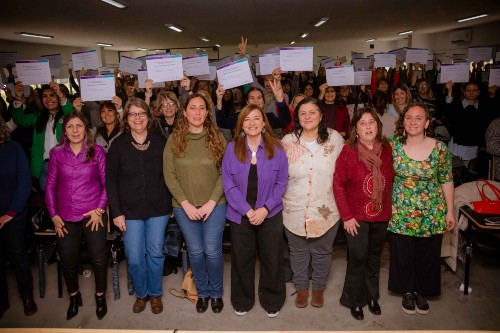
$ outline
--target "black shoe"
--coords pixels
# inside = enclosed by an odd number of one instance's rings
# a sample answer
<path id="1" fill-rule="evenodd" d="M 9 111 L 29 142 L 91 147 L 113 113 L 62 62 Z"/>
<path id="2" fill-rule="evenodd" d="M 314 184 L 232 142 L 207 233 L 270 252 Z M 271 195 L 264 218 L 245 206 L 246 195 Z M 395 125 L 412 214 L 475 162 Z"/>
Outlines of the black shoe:
<path id="1" fill-rule="evenodd" d="M 95 294 L 96 306 L 96 315 L 99 320 L 103 319 L 104 317 L 107 313 L 107 305 L 105 296 L 104 294 L 100 296 L 96 295 Z"/>
<path id="2" fill-rule="evenodd" d="M 420 314 L 428 314 L 429 310 L 429 306 L 427 302 L 424 297 L 419 294 L 415 292 L 414 294 L 414 298 L 416 307 L 416 312 Z"/>
<path id="3" fill-rule="evenodd" d="M 223 300 L 222 298 L 213 298 L 211 299 L 211 303 L 212 311 L 215 313 L 220 313 L 223 309 L 224 305 Z"/>
<path id="4" fill-rule="evenodd" d="M 36 313 L 37 311 L 37 305 L 34 300 L 33 297 L 31 297 L 23 299 L 24 314 L 27 316 L 30 316 Z"/>
<path id="5" fill-rule="evenodd" d="M 198 297 L 198 299 L 196 305 L 196 309 L 198 313 L 204 313 L 208 308 L 209 297 Z"/>
<path id="6" fill-rule="evenodd" d="M 375 315 L 381 315 L 381 310 L 380 306 L 376 300 L 371 300 L 369 301 L 368 302 L 368 307 L 370 312 Z"/>
<path id="7" fill-rule="evenodd" d="M 362 320 L 364 319 L 364 315 L 363 311 L 361 307 L 351 307 L 351 315 L 357 320 Z"/>
<path id="8" fill-rule="evenodd" d="M 416 313 L 415 304 L 414 294 L 412 293 L 405 293 L 404 295 L 403 293 L 402 303 L 402 307 L 404 312 L 408 314 L 414 314 Z"/>
<path id="9" fill-rule="evenodd" d="M 79 291 L 78 291 L 76 295 L 72 296 L 70 296 L 70 304 L 67 313 L 67 320 L 69 320 L 76 316 L 78 313 L 78 307 L 82 306 L 83 305 L 81 295 Z"/>

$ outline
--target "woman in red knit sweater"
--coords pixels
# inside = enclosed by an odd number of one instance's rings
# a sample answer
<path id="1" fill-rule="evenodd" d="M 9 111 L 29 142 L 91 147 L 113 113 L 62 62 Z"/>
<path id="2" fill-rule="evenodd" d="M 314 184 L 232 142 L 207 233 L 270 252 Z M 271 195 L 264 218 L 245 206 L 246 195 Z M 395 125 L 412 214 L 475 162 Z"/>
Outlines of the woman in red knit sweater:
<path id="1" fill-rule="evenodd" d="M 340 301 L 343 305 L 350 307 L 352 316 L 361 321 L 364 317 L 362 307 L 367 303 L 370 312 L 376 315 L 381 315 L 381 310 L 377 301 L 379 297 L 379 281 L 380 257 L 385 239 L 388 221 L 391 217 L 392 187 L 394 173 L 392 161 L 391 147 L 387 141 L 382 135 L 382 124 L 375 110 L 371 108 L 362 108 L 353 116 L 348 144 L 344 146 L 337 160 L 333 183 L 333 189 L 336 203 L 344 226 L 349 252 L 347 269 L 343 291 Z"/>

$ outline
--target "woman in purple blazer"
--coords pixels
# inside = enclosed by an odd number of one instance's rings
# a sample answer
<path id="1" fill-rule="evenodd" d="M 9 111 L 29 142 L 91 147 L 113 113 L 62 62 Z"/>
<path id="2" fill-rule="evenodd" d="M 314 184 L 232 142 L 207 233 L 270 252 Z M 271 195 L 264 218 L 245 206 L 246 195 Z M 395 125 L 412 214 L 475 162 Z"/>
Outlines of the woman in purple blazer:
<path id="1" fill-rule="evenodd" d="M 254 270 L 257 251 L 260 261 L 259 295 L 260 302 L 268 317 L 272 318 L 277 316 L 285 300 L 285 283 L 284 279 L 282 199 L 288 180 L 288 160 L 279 140 L 273 134 L 272 129 L 263 110 L 257 105 L 247 105 L 240 111 L 235 131 L 235 139 L 227 147 L 222 166 L 222 181 L 228 204 L 226 216 L 231 222 L 232 260 L 231 269 L 231 301 L 237 315 L 243 316 L 253 307 L 255 300 Z"/>
<path id="2" fill-rule="evenodd" d="M 88 125 L 83 114 L 79 112 L 72 112 L 64 118 L 62 142 L 51 150 L 46 188 L 46 204 L 57 235 L 57 244 L 64 277 L 70 298 L 70 305 L 67 312 L 67 321 L 78 314 L 78 307 L 83 305 L 78 283 L 78 275 L 79 252 L 82 235 L 85 236 L 90 258 L 94 272 L 96 288 L 96 316 L 101 320 L 107 313 L 105 294 L 107 281 L 107 267 L 106 240 L 107 228 L 102 219 L 102 215 L 107 204 L 107 197 L 105 183 L 106 154 L 101 146 L 94 144 Z"/>

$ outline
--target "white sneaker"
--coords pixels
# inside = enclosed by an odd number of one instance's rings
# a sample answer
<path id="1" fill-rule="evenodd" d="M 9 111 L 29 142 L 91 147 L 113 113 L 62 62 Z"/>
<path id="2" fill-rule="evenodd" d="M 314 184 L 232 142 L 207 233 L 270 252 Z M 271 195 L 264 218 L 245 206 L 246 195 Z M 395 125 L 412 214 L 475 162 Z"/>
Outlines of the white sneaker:
<path id="1" fill-rule="evenodd" d="M 276 312 L 270 311 L 266 311 L 266 314 L 268 318 L 274 318 L 278 316 L 279 315 L 279 311 L 274 311 Z"/>
<path id="2" fill-rule="evenodd" d="M 249 312 L 245 311 L 240 311 L 236 309 L 234 310 L 236 311 L 234 311 L 236 315 L 240 316 L 244 316 Z"/>

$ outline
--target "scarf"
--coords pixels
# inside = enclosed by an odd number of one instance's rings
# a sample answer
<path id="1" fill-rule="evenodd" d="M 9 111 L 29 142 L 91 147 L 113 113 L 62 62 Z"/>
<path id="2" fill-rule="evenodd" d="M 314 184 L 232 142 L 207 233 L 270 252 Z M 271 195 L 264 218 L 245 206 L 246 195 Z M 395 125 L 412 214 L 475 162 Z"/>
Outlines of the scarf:
<path id="1" fill-rule="evenodd" d="M 374 145 L 372 150 L 365 145 L 361 142 L 359 140 L 357 144 L 358 156 L 359 158 L 373 174 L 372 208 L 376 211 L 380 211 L 382 201 L 383 179 L 380 168 L 382 163 L 381 157 L 382 147 L 382 143 L 377 141 Z"/>

